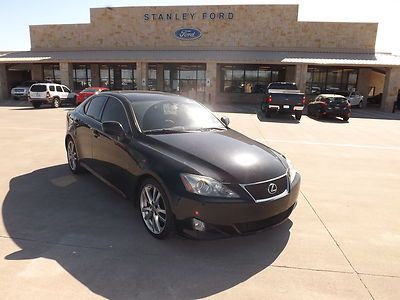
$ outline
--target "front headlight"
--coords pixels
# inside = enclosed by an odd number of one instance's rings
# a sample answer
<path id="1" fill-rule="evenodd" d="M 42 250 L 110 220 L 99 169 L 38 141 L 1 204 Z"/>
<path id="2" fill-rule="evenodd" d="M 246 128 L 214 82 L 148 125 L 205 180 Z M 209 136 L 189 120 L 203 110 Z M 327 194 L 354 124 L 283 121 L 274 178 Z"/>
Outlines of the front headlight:
<path id="1" fill-rule="evenodd" d="M 183 173 L 181 175 L 181 179 L 187 191 L 191 192 L 199 195 L 212 197 L 235 198 L 240 197 L 236 193 L 218 181 L 212 178 L 198 175 Z"/>
<path id="2" fill-rule="evenodd" d="M 287 159 L 286 160 L 288 167 L 289 175 L 291 184 L 293 182 L 296 174 L 296 172 L 295 168 L 294 168 L 292 163 L 291 160 Z"/>

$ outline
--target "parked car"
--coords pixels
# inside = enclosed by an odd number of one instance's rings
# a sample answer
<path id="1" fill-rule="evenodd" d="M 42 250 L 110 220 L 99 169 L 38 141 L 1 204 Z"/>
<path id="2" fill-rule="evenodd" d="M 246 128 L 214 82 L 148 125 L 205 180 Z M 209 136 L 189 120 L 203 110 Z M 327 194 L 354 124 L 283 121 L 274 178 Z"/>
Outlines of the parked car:
<path id="1" fill-rule="evenodd" d="M 181 96 L 166 93 L 138 91 L 124 92 L 104 92 L 90 97 L 72 111 L 67 113 L 67 128 L 65 143 L 69 169 L 76 174 L 86 169 L 136 202 L 143 224 L 152 236 L 159 238 L 163 238 L 176 228 L 179 232 L 199 238 L 211 235 L 226 235 L 243 234 L 260 230 L 282 222 L 287 219 L 296 205 L 300 184 L 300 176 L 295 170 L 289 160 L 276 151 L 229 128 L 229 119 L 225 117 L 218 119 L 207 108 L 195 101 Z"/>
<path id="2" fill-rule="evenodd" d="M 335 94 L 339 94 L 340 95 L 345 96 L 353 108 L 354 107 L 363 108 L 364 104 L 364 96 L 362 95 L 357 91 L 349 91 L 347 92 L 335 92 Z"/>
<path id="3" fill-rule="evenodd" d="M 300 120 L 302 115 L 302 111 L 305 103 L 305 98 L 304 94 L 299 91 L 295 83 L 287 82 L 273 82 L 268 85 L 267 94 L 266 92 L 265 97 L 261 104 L 261 110 L 264 111 L 267 117 L 271 117 L 271 113 L 277 112 L 290 114 L 294 114 L 296 119 Z"/>
<path id="4" fill-rule="evenodd" d="M 348 121 L 350 117 L 351 113 L 351 106 L 346 97 L 336 94 L 321 94 L 314 99 L 314 100 L 309 103 L 307 107 L 309 116 L 314 116 L 319 119 L 324 116 L 337 117 L 341 117 L 344 121 Z"/>
<path id="5" fill-rule="evenodd" d="M 39 83 L 32 85 L 29 91 L 28 95 L 28 99 L 31 103 L 34 108 L 39 108 L 43 104 L 47 103 L 51 105 L 56 108 L 60 107 L 64 103 L 69 103 L 71 104 L 75 102 L 76 94 L 71 92 L 69 88 L 64 85 L 52 83 Z"/>
<path id="6" fill-rule="evenodd" d="M 18 100 L 22 98 L 27 98 L 28 96 L 29 90 L 32 85 L 38 82 L 39 81 L 26 81 L 19 84 L 18 85 L 11 89 L 11 94 L 14 100 Z"/>
<path id="7" fill-rule="evenodd" d="M 84 101 L 87 98 L 95 94 L 97 94 L 104 91 L 109 91 L 109 89 L 104 87 L 88 87 L 77 94 L 76 100 L 75 104 L 78 105 Z"/>

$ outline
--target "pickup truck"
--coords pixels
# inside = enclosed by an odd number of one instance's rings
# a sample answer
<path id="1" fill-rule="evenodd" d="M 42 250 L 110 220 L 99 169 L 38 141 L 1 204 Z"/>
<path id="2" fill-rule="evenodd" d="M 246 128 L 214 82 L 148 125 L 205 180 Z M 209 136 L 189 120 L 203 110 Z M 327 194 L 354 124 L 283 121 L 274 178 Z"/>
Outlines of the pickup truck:
<path id="1" fill-rule="evenodd" d="M 286 82 L 274 82 L 269 84 L 264 98 L 261 104 L 261 110 L 265 113 L 267 117 L 270 117 L 272 112 L 280 112 L 290 114 L 295 116 L 296 120 L 300 120 L 302 115 L 302 111 L 304 107 L 305 102 L 305 98 L 304 93 L 301 93 L 297 88 L 296 83 Z"/>

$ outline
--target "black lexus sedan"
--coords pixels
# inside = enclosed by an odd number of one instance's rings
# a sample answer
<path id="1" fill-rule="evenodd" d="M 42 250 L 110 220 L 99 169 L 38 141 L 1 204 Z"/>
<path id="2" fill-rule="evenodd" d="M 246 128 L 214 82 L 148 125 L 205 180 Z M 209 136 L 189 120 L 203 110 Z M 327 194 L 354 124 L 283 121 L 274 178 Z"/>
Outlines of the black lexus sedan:
<path id="1" fill-rule="evenodd" d="M 211 236 L 243 234 L 263 229 L 282 222 L 288 218 L 296 204 L 300 183 L 300 177 L 291 164 L 282 154 L 229 128 L 229 119 L 216 117 L 204 106 L 193 100 L 176 95 L 157 92 L 105 92 L 91 97 L 67 114 L 67 130 L 65 142 L 69 167 L 74 174 L 87 170 L 136 203 L 145 227 L 154 237 L 163 238 L 174 230 L 193 237 L 201 238 Z"/>

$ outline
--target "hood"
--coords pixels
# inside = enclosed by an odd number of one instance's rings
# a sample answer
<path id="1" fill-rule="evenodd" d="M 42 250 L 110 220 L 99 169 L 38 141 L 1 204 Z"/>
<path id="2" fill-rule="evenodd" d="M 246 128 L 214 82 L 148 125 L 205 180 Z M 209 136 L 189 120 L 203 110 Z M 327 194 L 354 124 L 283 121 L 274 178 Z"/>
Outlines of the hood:
<path id="1" fill-rule="evenodd" d="M 266 180 L 283 175 L 286 171 L 286 168 L 276 153 L 268 147 L 253 140 L 233 130 L 229 129 L 222 131 L 181 133 L 173 134 L 151 135 L 148 136 L 159 151 L 167 155 L 175 158 L 206 176 L 210 176 L 225 182 L 236 183 L 251 183 Z"/>

